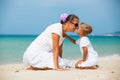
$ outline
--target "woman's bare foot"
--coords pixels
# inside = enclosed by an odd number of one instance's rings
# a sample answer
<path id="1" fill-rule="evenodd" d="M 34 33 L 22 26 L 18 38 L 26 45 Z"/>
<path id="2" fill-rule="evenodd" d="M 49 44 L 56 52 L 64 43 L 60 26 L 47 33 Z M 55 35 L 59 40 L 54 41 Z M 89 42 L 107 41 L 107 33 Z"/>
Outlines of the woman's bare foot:
<path id="1" fill-rule="evenodd" d="M 25 69 L 27 70 L 33 70 L 35 69 L 31 66 L 30 66 Z"/>
<path id="2" fill-rule="evenodd" d="M 45 67 L 43 68 L 38 68 L 30 66 L 29 67 L 25 69 L 30 70 L 52 70 L 52 68 Z"/>

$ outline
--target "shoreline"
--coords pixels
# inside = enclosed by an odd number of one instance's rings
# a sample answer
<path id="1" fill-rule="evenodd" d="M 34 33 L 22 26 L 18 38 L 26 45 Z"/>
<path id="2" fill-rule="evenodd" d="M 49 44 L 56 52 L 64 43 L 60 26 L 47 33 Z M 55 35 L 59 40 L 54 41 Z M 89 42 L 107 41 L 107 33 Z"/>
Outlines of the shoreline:
<path id="1" fill-rule="evenodd" d="M 20 60 L 19 62 L 15 61 L 11 62 L 11 63 L 9 62 L 5 63 L 7 62 L 3 63 L 5 62 L 0 62 L 0 66 L 3 65 L 8 65 L 21 64 L 22 66 L 22 59 L 20 63 Z M 120 57 L 120 55 L 118 54 L 114 54 L 110 55 L 98 56 L 99 59 L 101 59 L 113 57 Z M 71 60 L 75 61 L 82 58 L 83 57 L 79 57 L 78 59 L 67 58 L 63 57 L 65 59 Z"/>
<path id="2" fill-rule="evenodd" d="M 95 70 L 83 70 L 72 68 L 70 68 L 70 69 L 66 71 L 62 71 L 48 70 L 37 70 L 39 71 L 26 70 L 22 63 L 10 64 L 0 65 L 0 80 L 120 80 L 120 56 L 115 55 L 115 56 L 100 57 L 99 60 L 99 68 Z"/>

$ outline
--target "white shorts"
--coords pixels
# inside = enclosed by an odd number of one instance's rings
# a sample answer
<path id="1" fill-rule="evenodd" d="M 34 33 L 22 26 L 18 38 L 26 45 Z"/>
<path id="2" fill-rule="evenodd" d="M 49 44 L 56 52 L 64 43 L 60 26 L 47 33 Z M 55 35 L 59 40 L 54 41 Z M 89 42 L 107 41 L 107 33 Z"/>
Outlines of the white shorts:
<path id="1" fill-rule="evenodd" d="M 83 62 L 80 64 L 78 64 L 78 67 L 90 67 L 98 64 L 98 56 L 94 55 L 89 55 L 88 59 L 84 62 Z"/>

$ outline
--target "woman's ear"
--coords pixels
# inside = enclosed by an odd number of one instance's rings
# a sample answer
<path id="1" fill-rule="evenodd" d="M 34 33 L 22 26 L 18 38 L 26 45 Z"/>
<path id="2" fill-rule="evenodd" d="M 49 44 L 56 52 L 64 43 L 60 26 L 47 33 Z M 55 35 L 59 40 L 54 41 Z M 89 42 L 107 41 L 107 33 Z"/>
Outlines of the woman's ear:
<path id="1" fill-rule="evenodd" d="M 69 28 L 70 25 L 70 21 L 67 22 Z"/>
<path id="2" fill-rule="evenodd" d="M 70 24 L 70 21 L 66 22 L 69 24 Z"/>

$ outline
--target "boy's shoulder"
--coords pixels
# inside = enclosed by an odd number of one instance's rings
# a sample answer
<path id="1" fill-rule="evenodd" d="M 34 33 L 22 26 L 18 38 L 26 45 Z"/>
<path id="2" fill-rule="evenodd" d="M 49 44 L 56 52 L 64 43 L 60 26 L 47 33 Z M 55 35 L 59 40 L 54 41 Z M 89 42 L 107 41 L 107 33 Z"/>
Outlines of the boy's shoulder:
<path id="1" fill-rule="evenodd" d="M 90 41 L 88 37 L 83 37 L 79 40 L 82 42 L 90 42 Z"/>
<path id="2" fill-rule="evenodd" d="M 81 40 L 86 40 L 90 39 L 86 36 L 84 37 L 82 37 Z"/>

